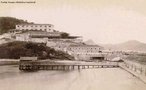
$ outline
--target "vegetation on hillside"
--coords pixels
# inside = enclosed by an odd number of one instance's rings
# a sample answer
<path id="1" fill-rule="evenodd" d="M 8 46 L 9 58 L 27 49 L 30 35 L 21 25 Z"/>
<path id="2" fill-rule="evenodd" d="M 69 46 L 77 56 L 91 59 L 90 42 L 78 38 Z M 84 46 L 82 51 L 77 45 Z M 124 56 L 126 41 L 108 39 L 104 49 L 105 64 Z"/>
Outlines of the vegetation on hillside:
<path id="1" fill-rule="evenodd" d="M 29 42 L 25 42 L 15 41 L 16 42 L 12 42 L 0 45 L 0 58 L 16 59 L 18 59 L 22 56 L 36 56 L 40 59 L 73 59 L 73 57 L 69 55 L 68 54 L 61 51 L 57 51 L 52 48 L 48 47 L 44 44 L 33 43 Z"/>
<path id="2" fill-rule="evenodd" d="M 61 38 L 68 38 L 69 36 L 69 34 L 64 32 L 64 33 L 61 34 Z"/>
<path id="3" fill-rule="evenodd" d="M 29 22 L 19 19 L 18 19 L 11 17 L 0 17 L 0 34 L 6 33 L 7 32 L 11 29 L 15 29 L 15 26 L 16 24 L 29 23 Z"/>

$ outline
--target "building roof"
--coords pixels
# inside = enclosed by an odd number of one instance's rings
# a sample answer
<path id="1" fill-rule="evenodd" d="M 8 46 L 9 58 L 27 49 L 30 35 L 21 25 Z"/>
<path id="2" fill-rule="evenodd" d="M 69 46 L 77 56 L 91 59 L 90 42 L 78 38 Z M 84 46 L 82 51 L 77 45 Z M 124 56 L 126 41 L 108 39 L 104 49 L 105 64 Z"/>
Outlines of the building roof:
<path id="1" fill-rule="evenodd" d="M 36 57 L 20 57 L 20 60 L 34 60 L 32 61 L 39 59 Z"/>
<path id="2" fill-rule="evenodd" d="M 111 60 L 112 61 L 119 61 L 123 59 L 120 57 L 116 57 Z"/>
<path id="3" fill-rule="evenodd" d="M 48 35 L 53 34 L 61 34 L 63 32 L 51 32 L 41 31 L 31 30 L 29 31 L 22 31 L 21 35 L 22 34 L 26 34 L 37 35 L 42 35 L 40 34 L 45 35 L 46 35 L 50 34 Z"/>
<path id="4" fill-rule="evenodd" d="M 80 38 L 80 36 L 70 36 L 62 38 L 61 36 L 55 36 L 51 37 L 47 37 L 51 39 L 51 38 L 64 39 L 73 39 Z"/>
<path id="5" fill-rule="evenodd" d="M 71 45 L 68 47 L 100 47 L 102 46 L 96 45 L 85 45 L 81 44 L 83 45 Z"/>
<path id="6" fill-rule="evenodd" d="M 25 23 L 21 24 L 16 24 L 19 25 L 52 25 L 55 26 L 52 24 L 40 24 L 28 23 Z"/>

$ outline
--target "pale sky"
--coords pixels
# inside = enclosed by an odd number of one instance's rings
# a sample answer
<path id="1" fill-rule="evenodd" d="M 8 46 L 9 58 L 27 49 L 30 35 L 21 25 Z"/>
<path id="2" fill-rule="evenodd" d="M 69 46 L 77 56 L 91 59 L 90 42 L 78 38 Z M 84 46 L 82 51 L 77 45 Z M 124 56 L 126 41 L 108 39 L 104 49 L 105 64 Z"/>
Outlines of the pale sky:
<path id="1" fill-rule="evenodd" d="M 94 42 L 99 43 L 118 43 L 130 40 L 138 40 L 146 43 L 146 0 L 34 0 L 37 2 L 34 4 L 25 4 L 27 3 L 20 4 L 14 3 L 16 4 L 8 4 L 0 3 L 0 16 L 9 16 L 18 18 L 26 20 L 37 23 L 46 23 L 55 25 L 55 29 L 61 31 L 67 32 L 71 34 L 72 35 L 76 35 L 83 36 L 84 40 L 92 39 Z M 17 0 L 0 0 L 3 1 L 19 1 Z M 33 0 L 22 0 L 25 1 L 35 1 Z"/>

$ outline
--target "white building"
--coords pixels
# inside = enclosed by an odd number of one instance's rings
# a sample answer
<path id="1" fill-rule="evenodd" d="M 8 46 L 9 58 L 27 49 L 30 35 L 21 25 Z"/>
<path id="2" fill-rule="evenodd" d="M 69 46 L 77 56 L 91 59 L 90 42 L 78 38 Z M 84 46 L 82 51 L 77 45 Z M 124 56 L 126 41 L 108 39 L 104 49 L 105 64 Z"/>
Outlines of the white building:
<path id="1" fill-rule="evenodd" d="M 57 50 L 65 51 L 66 52 L 68 46 L 73 45 L 79 45 L 83 44 L 82 41 L 82 37 L 76 36 L 69 36 L 65 38 L 63 38 L 59 36 L 57 37 L 58 36 L 54 37 L 48 37 L 48 39 L 47 46 L 51 47 Z"/>
<path id="2" fill-rule="evenodd" d="M 17 26 L 16 24 L 16 29 L 19 30 L 23 30 L 21 31 L 25 30 L 23 31 L 28 30 L 33 30 L 40 31 L 53 32 L 54 30 L 53 31 L 54 25 L 50 24 L 18 24 Z"/>
<path id="3" fill-rule="evenodd" d="M 67 48 L 67 52 L 71 55 L 74 56 L 76 60 L 91 60 L 104 59 L 104 56 L 101 51 L 102 49 L 103 48 L 97 45 L 71 45 Z"/>
<path id="4" fill-rule="evenodd" d="M 38 43 L 47 43 L 48 38 L 46 37 L 40 37 L 42 38 L 38 37 L 32 37 L 28 34 L 17 34 L 16 36 L 16 40 L 19 41 L 33 42 Z"/>
<path id="5" fill-rule="evenodd" d="M 15 37 L 16 40 L 19 41 L 29 41 L 30 37 L 29 38 L 29 34 L 16 34 Z"/>
<path id="6" fill-rule="evenodd" d="M 48 37 L 49 35 L 52 36 L 50 33 L 53 33 L 54 36 L 54 33 L 52 32 L 36 31 L 28 31 L 26 32 L 15 34 L 15 39 L 18 41 L 26 41 L 30 42 L 43 43 L 47 43 L 48 39 Z M 58 35 L 58 34 L 59 33 L 55 34 Z M 46 33 L 48 33 L 50 34 L 48 34 Z"/>
<path id="7" fill-rule="evenodd" d="M 54 48 L 55 50 L 59 50 L 62 51 L 67 52 L 67 48 L 71 45 L 79 45 L 83 43 L 78 43 L 70 41 L 58 40 L 48 40 L 47 42 L 47 46 Z"/>

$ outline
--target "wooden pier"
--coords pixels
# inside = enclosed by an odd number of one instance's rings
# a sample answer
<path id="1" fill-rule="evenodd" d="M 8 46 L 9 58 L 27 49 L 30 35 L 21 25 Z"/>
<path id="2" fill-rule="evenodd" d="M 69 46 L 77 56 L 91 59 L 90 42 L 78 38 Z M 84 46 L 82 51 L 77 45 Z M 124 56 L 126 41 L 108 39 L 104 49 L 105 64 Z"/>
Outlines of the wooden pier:
<path id="1" fill-rule="evenodd" d="M 85 69 L 100 68 L 114 68 L 119 67 L 117 62 L 116 64 L 115 62 L 113 63 L 101 63 L 103 64 L 97 63 L 93 64 L 91 63 L 81 64 L 83 63 L 79 64 L 42 64 L 34 62 L 28 62 L 26 63 L 21 63 L 19 66 L 19 70 L 25 70 L 23 71 L 27 70 L 27 71 L 31 70 L 29 71 L 34 70 L 76 70 Z"/>

